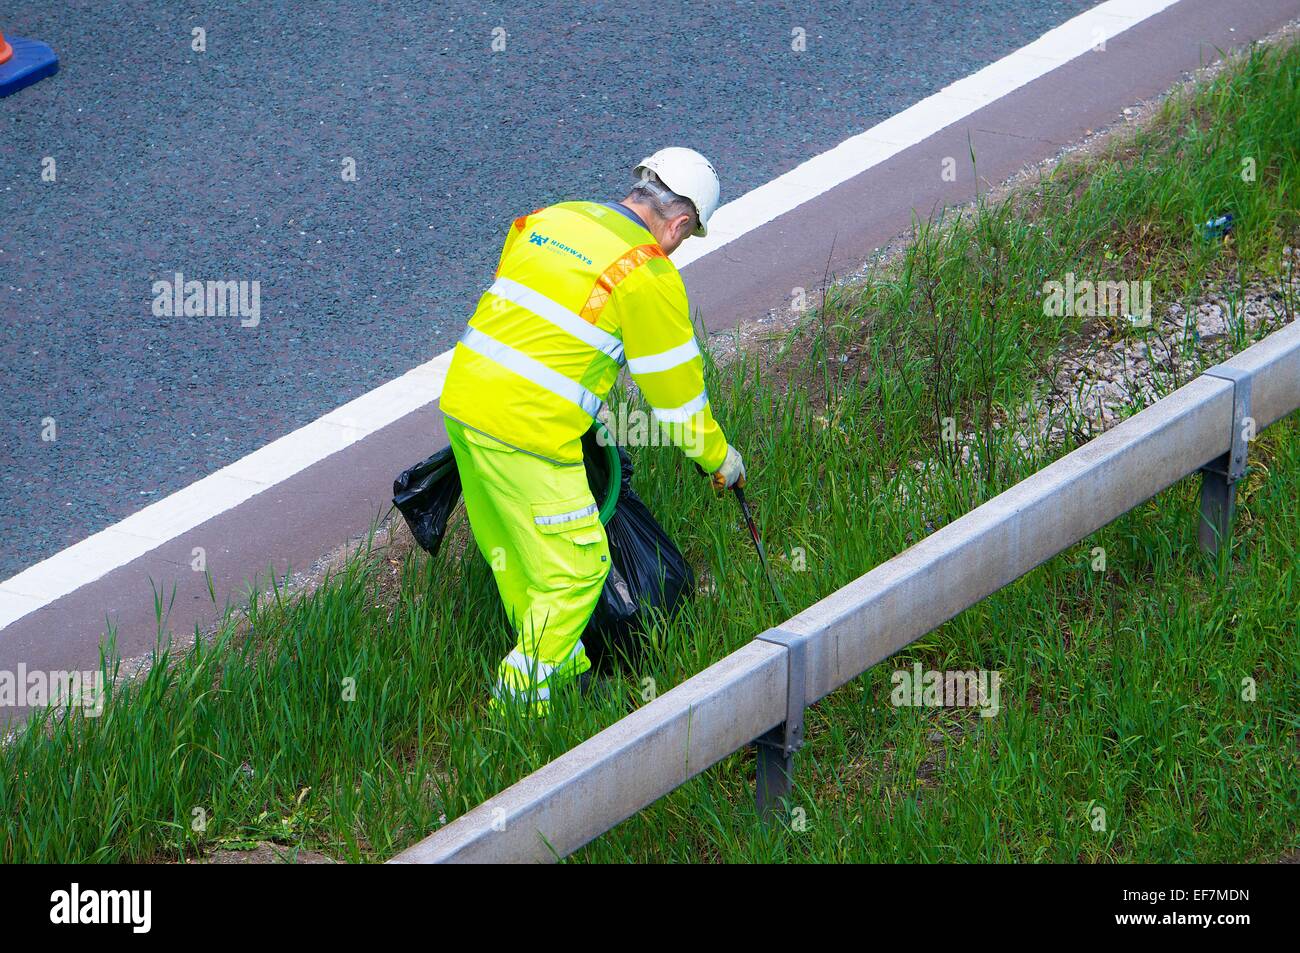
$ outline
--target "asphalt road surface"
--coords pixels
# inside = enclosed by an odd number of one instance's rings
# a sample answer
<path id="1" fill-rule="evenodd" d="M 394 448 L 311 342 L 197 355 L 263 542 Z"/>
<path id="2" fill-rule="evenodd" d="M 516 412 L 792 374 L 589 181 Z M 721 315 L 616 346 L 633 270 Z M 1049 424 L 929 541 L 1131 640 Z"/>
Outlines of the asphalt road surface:
<path id="1" fill-rule="evenodd" d="M 0 580 L 372 389 L 452 345 L 495 262 L 506 224 L 516 215 L 561 199 L 619 197 L 633 162 L 662 144 L 689 144 L 713 158 L 728 201 L 1015 49 L 1091 6 L 1090 0 L 979 0 L 804 3 L 508 4 L 291 2 L 195 5 L 176 13 L 162 1 L 9 4 L 0 30 L 49 42 L 61 57 L 60 73 L 0 103 Z M 161 315 L 155 281 L 189 280 L 249 282 L 244 314 Z M 204 31 L 205 52 L 194 51 L 196 27 Z M 255 326 L 251 282 L 259 283 Z"/>

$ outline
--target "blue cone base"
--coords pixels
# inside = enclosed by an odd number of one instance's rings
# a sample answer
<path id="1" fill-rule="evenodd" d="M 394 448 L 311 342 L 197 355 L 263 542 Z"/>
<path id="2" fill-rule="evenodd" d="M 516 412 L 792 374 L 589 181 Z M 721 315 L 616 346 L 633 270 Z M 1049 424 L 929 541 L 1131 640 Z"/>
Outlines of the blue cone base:
<path id="1" fill-rule="evenodd" d="M 49 46 L 39 41 L 9 36 L 8 41 L 13 50 L 12 58 L 0 65 L 0 97 L 7 96 L 57 72 L 58 68 L 58 57 Z"/>

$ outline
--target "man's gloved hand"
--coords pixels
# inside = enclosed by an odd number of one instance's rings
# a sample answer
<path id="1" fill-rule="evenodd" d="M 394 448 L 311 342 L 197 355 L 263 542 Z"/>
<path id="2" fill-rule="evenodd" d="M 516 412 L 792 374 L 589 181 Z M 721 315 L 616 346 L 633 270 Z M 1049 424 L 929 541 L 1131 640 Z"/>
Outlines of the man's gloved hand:
<path id="1" fill-rule="evenodd" d="M 728 445 L 725 459 L 718 471 L 712 474 L 711 478 L 713 487 L 717 490 L 725 490 L 735 486 L 744 488 L 746 473 L 741 454 L 732 446 Z"/>

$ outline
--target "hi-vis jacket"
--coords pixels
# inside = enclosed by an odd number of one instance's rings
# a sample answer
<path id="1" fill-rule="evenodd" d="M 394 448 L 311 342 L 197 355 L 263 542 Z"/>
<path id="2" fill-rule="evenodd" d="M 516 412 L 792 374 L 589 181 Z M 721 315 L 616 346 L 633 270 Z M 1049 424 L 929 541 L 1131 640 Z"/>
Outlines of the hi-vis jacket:
<path id="1" fill-rule="evenodd" d="M 502 442 L 560 464 L 582 462 L 581 437 L 590 427 L 625 363 L 668 438 L 709 473 L 722 466 L 728 442 L 713 417 L 703 380 L 701 359 L 690 320 L 687 296 L 680 275 L 647 229 L 618 210 L 593 202 L 564 202 L 516 219 L 507 237 L 494 282 L 484 295 L 454 351 L 441 400 L 441 410 L 447 415 Z"/>

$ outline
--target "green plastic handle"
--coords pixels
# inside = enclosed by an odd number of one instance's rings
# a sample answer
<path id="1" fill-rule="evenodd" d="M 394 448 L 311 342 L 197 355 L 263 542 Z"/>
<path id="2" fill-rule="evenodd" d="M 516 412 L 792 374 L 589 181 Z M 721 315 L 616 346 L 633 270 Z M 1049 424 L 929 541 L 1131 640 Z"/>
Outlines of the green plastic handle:
<path id="1" fill-rule="evenodd" d="M 610 478 L 605 499 L 600 506 L 599 518 L 602 525 L 606 525 L 614 514 L 621 486 L 621 462 L 615 440 L 602 422 L 597 419 L 592 426 L 597 430 L 598 443 L 603 444 L 606 454 Z M 603 431 L 604 437 L 600 437 Z"/>

